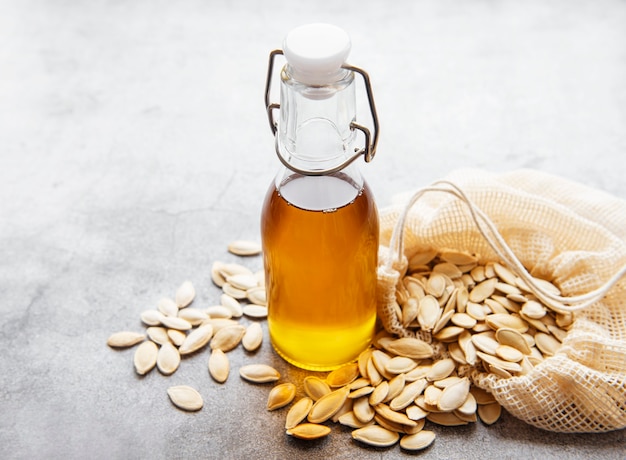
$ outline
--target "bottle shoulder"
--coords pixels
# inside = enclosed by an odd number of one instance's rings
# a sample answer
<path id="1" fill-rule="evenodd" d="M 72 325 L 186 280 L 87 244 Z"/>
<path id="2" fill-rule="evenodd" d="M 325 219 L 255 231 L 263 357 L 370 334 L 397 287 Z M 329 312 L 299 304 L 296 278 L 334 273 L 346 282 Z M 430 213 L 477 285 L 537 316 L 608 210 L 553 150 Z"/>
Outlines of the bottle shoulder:
<path id="1" fill-rule="evenodd" d="M 305 176 L 297 174 L 279 174 L 271 185 L 268 194 L 275 191 L 276 198 L 281 198 L 290 204 L 299 208 L 314 211 L 324 211 L 343 207 L 355 201 L 356 197 L 362 197 L 366 201 L 374 203 L 373 195 L 368 185 L 360 174 L 356 177 L 340 172 L 332 175 L 320 176 Z"/>

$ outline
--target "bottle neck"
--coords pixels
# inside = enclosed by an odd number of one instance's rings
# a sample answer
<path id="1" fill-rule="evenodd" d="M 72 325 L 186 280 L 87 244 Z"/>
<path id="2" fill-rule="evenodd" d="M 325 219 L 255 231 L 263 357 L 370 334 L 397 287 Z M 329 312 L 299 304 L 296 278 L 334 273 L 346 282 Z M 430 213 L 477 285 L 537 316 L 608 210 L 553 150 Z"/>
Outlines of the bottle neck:
<path id="1" fill-rule="evenodd" d="M 354 152 L 355 133 L 351 126 L 356 116 L 355 86 L 353 72 L 340 68 L 332 84 L 317 86 L 303 84 L 294 77 L 292 68 L 286 64 L 281 73 L 281 104 L 277 144 L 281 154 L 289 164 L 301 169 L 312 170 L 323 170 L 340 164 Z"/>

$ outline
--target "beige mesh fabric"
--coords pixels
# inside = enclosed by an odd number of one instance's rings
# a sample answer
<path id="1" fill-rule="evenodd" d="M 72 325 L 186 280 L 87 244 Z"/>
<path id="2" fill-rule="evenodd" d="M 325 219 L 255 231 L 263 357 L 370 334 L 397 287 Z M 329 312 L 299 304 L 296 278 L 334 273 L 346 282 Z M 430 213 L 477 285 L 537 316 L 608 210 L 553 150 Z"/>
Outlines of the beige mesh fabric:
<path id="1" fill-rule="evenodd" d="M 626 201 L 576 183 L 535 171 L 523 170 L 502 174 L 473 170 L 454 171 L 446 180 L 456 185 L 496 228 L 508 248 L 531 275 L 551 280 L 560 288 L 564 299 L 552 303 L 564 310 L 577 310 L 576 319 L 559 352 L 536 367 L 527 375 L 505 379 L 473 369 L 468 372 L 475 384 L 492 392 L 500 404 L 516 417 L 539 428 L 557 432 L 603 432 L 626 427 L 626 278 L 622 277 L 626 263 Z M 395 285 L 406 269 L 406 258 L 420 251 L 448 249 L 463 250 L 479 255 L 482 261 L 502 259 L 493 235 L 480 229 L 468 206 L 458 195 L 436 191 L 425 191 L 412 203 L 413 193 L 404 194 L 390 207 L 381 211 L 381 246 L 379 268 L 378 310 L 380 319 L 388 331 L 401 336 L 414 335 L 398 321 L 393 309 Z M 396 226 L 404 231 L 400 237 L 392 238 Z M 506 260 L 508 267 L 519 271 Z"/>

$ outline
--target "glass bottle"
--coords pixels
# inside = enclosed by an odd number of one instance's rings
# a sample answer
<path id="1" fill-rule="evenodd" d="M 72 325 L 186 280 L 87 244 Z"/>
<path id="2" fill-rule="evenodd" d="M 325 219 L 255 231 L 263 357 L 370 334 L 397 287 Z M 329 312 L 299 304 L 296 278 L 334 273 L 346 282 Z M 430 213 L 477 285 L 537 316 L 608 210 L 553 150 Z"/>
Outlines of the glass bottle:
<path id="1" fill-rule="evenodd" d="M 268 307 L 268 328 L 274 349 L 286 360 L 299 367 L 315 370 L 331 370 L 355 359 L 370 343 L 375 330 L 378 238 L 378 212 L 371 192 L 353 160 L 363 155 L 368 162 L 375 154 L 378 124 L 367 74 L 360 69 L 344 64 L 350 49 L 350 39 L 343 30 L 327 24 L 312 24 L 292 30 L 285 39 L 283 49 L 271 53 L 266 90 L 266 105 L 271 126 L 276 138 L 276 152 L 283 166 L 269 187 L 262 210 L 261 228 Z M 356 123 L 355 72 L 364 77 L 375 129 L 372 144 L 369 129 Z M 268 103 L 274 58 L 283 53 L 287 62 L 280 72 L 280 105 Z M 358 130 L 365 135 L 366 148 L 356 148 Z M 273 121 L 273 110 L 280 108 L 279 123 Z"/>

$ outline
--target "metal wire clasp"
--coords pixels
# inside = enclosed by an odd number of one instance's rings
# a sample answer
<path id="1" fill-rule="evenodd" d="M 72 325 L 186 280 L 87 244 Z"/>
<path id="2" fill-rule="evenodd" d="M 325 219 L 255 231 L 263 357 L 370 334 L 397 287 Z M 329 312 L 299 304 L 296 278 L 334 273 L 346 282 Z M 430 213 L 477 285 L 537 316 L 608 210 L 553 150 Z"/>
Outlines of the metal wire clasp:
<path id="1" fill-rule="evenodd" d="M 363 78 L 371 114 L 373 125 L 373 135 L 368 127 L 355 122 L 351 122 L 350 127 L 358 130 L 363 133 L 365 142 L 365 147 L 359 149 L 355 149 L 355 153 L 339 165 L 328 169 L 320 170 L 306 170 L 298 168 L 292 165 L 285 159 L 281 153 L 276 138 L 276 152 L 279 159 L 285 166 L 300 174 L 312 176 L 318 176 L 331 174 L 340 171 L 356 160 L 359 156 L 363 155 L 366 162 L 370 162 L 375 156 L 378 142 L 379 124 L 369 76 L 366 71 L 358 67 L 345 64 L 342 68 L 359 74 Z M 269 58 L 265 89 L 265 105 L 270 127 L 274 136 L 276 137 L 277 129 L 277 123 L 274 118 L 274 110 L 280 108 L 280 104 L 270 102 L 271 81 L 273 75 L 275 58 L 279 55 L 283 55 L 283 51 L 279 49 L 271 51 Z"/>

